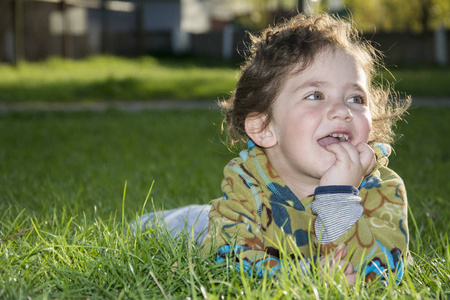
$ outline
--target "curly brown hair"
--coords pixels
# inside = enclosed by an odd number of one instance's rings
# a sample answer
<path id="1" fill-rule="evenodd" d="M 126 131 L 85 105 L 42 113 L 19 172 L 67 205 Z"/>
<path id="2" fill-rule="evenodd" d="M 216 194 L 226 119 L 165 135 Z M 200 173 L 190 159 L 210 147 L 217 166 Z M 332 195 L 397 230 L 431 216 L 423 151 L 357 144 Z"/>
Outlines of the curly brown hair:
<path id="1" fill-rule="evenodd" d="M 334 49 L 341 48 L 353 57 L 362 67 L 368 76 L 369 100 L 373 124 L 368 142 L 376 142 L 391 143 L 395 135 L 391 128 L 399 118 L 404 114 L 410 103 L 409 97 L 403 103 L 393 98 L 389 88 L 375 82 L 374 78 L 383 66 L 380 52 L 375 49 L 370 43 L 362 38 L 353 24 L 338 18 L 325 14 L 308 16 L 300 14 L 280 24 L 266 29 L 259 36 L 250 34 L 251 42 L 248 56 L 242 67 L 242 72 L 239 80 L 230 98 L 219 103 L 225 114 L 224 123 L 228 129 L 231 145 L 248 139 L 245 129 L 245 118 L 252 113 L 258 113 L 266 115 L 266 124 L 270 123 L 272 116 L 272 104 L 281 91 L 288 76 L 296 72 L 300 72 L 309 67 L 320 52 L 330 48 Z"/>

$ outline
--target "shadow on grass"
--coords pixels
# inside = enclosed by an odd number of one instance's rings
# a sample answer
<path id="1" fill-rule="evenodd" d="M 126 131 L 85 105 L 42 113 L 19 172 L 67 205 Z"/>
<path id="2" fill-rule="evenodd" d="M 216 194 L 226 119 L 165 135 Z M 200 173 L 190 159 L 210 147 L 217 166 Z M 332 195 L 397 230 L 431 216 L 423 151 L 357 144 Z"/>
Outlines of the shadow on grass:
<path id="1" fill-rule="evenodd" d="M 230 94 L 219 83 L 215 84 L 202 78 L 188 78 L 177 80 L 156 82 L 152 84 L 149 80 L 138 79 L 134 78 L 116 78 L 110 77 L 103 80 L 88 82 L 61 81 L 56 83 L 24 84 L 14 84 L 4 85 L 0 84 L 0 102 L 10 103 L 15 102 L 77 102 L 114 100 L 119 101 L 181 99 L 214 99 L 226 97 Z"/>

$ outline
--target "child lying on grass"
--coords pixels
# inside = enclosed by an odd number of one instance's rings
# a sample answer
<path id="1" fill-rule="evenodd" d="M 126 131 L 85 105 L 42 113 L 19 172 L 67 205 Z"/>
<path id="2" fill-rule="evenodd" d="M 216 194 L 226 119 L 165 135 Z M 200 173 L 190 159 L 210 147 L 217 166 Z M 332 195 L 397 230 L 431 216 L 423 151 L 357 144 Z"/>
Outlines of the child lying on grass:
<path id="1" fill-rule="evenodd" d="M 188 224 L 188 231 L 192 228 L 199 239 L 205 253 L 216 252 L 218 264 L 231 256 L 249 272 L 260 276 L 265 272 L 271 275 L 280 269 L 280 253 L 292 254 L 298 249 L 303 257 L 291 261 L 307 272 L 315 258 L 319 259 L 319 265 L 336 264 L 345 268 L 344 273 L 349 283 L 354 283 L 359 269 L 368 282 L 381 275 L 386 278 L 390 270 L 399 281 L 404 273 L 403 261 L 408 252 L 407 201 L 403 180 L 387 166 L 393 138 L 392 125 L 405 111 L 409 103 L 390 105 L 389 92 L 373 82 L 379 61 L 376 49 L 360 38 L 351 24 L 327 15 L 309 16 L 299 15 L 284 23 L 266 30 L 259 36 L 253 36 L 250 53 L 234 92 L 228 100 L 220 104 L 226 113 L 225 120 L 233 145 L 244 139 L 249 147 L 225 166 L 222 184 L 223 197 L 212 202 L 211 206 L 195 206 L 147 215 L 140 221 L 143 229 L 153 217 L 164 221 L 174 234 L 186 225 L 186 220 L 197 221 L 196 225 Z M 208 222 L 207 233 L 200 234 Z M 206 217 L 209 211 L 209 222 Z"/>

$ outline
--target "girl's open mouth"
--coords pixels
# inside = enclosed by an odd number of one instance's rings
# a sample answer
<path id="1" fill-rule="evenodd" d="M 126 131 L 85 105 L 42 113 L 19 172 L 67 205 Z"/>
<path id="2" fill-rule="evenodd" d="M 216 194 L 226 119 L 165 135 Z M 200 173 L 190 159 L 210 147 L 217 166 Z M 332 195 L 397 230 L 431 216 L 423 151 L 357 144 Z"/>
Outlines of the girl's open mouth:
<path id="1" fill-rule="evenodd" d="M 320 139 L 317 141 L 320 146 L 325 147 L 332 144 L 343 142 L 348 142 L 349 140 L 349 134 L 345 133 L 333 133 L 329 135 Z"/>

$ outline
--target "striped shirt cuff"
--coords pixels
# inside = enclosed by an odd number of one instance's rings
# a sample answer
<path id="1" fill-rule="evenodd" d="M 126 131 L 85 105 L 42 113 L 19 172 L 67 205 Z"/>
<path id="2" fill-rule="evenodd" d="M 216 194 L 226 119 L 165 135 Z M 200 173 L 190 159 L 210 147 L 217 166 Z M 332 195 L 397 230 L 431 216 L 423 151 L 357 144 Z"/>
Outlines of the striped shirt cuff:
<path id="1" fill-rule="evenodd" d="M 358 190 L 352 186 L 322 186 L 315 189 L 315 199 L 312 203 L 311 209 L 313 213 L 317 215 L 315 223 L 315 228 L 316 236 L 320 237 L 321 243 L 326 244 L 333 242 L 346 232 L 359 220 L 363 213 L 363 208 L 361 204 L 361 199 Z"/>

